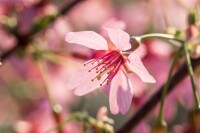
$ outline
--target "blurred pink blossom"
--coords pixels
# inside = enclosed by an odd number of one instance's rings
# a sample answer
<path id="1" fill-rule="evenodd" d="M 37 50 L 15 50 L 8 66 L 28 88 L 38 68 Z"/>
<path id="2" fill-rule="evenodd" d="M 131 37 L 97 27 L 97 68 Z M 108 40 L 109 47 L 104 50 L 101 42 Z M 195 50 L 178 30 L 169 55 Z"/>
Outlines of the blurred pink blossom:
<path id="1" fill-rule="evenodd" d="M 149 6 L 151 13 L 151 18 L 153 26 L 156 31 L 163 31 L 168 27 L 174 27 L 178 29 L 181 29 L 186 28 L 187 24 L 187 15 L 189 10 L 194 7 L 194 6 L 197 2 L 197 0 L 161 0 L 163 1 L 157 0 L 150 0 L 149 4 Z"/>
<path id="2" fill-rule="evenodd" d="M 0 41 L 1 39 L 0 44 L 0 53 L 8 50 L 16 45 L 16 41 L 17 42 L 15 37 L 10 34 L 9 34 L 5 31 L 2 29 L 0 29 Z"/>
<path id="3" fill-rule="evenodd" d="M 32 111 L 29 115 L 24 118 L 28 122 L 29 122 L 32 128 L 30 133 L 43 133 L 47 131 L 48 131 L 54 127 L 55 127 L 55 120 L 52 116 L 52 111 L 50 109 L 47 101 L 43 101 L 45 102 L 40 102 L 40 103 L 37 109 Z M 72 123 L 68 123 L 63 125 L 62 127 L 62 131 L 72 133 L 80 133 L 82 129 L 81 130 L 81 126 L 77 123 L 73 122 Z M 68 114 L 65 110 L 65 112 L 63 111 L 64 114 L 62 114 L 60 119 L 62 119 L 61 122 L 64 118 L 69 118 L 67 117 L 71 114 Z M 56 130 L 53 130 L 52 133 L 56 132 Z"/>
<path id="4" fill-rule="evenodd" d="M 109 19 L 102 24 L 101 26 L 100 33 L 103 37 L 107 39 L 108 38 L 107 31 L 104 29 L 107 28 L 120 29 L 125 30 L 126 26 L 126 23 L 124 21 L 116 19 L 117 18 L 111 18 Z"/>
<path id="5" fill-rule="evenodd" d="M 149 19 L 149 15 L 147 14 L 148 10 L 148 8 L 145 4 L 145 2 L 141 1 L 140 1 L 136 4 L 128 4 L 124 6 L 122 6 L 119 10 L 119 18 L 125 21 L 127 25 L 127 29 L 132 33 L 135 35 L 139 35 L 146 32 L 146 31 L 148 27 Z"/>
<path id="6" fill-rule="evenodd" d="M 10 61 L 11 65 L 13 65 L 16 72 L 18 72 L 22 78 L 30 80 L 34 80 L 32 79 L 36 80 L 36 84 L 41 83 L 40 76 L 40 74 L 38 73 L 40 73 L 36 64 L 32 62 L 32 60 L 27 56 L 26 58 L 12 57 L 11 57 L 9 61 Z"/>
<path id="7" fill-rule="evenodd" d="M 43 39 L 39 40 L 42 44 L 42 42 L 47 41 L 48 46 L 47 47 L 53 50 L 58 50 L 63 49 L 65 43 L 64 42 L 65 35 L 69 32 L 72 31 L 72 27 L 64 17 L 61 17 L 55 21 L 45 33 L 46 40 L 45 38 L 45 40 Z"/>
<path id="8" fill-rule="evenodd" d="M 108 50 L 106 54 L 100 58 L 87 61 L 71 79 L 66 87 L 70 89 L 75 89 L 75 94 L 81 96 L 86 94 L 94 90 L 99 87 L 103 86 L 110 83 L 110 89 L 109 100 L 111 112 L 114 114 L 121 112 L 123 114 L 127 113 L 128 110 L 132 101 L 133 89 L 131 85 L 127 76 L 126 76 L 130 71 L 136 73 L 142 80 L 144 82 L 154 83 L 155 79 L 151 76 L 143 65 L 140 59 L 136 54 L 132 53 L 127 57 L 127 56 L 123 54 L 123 51 L 127 50 L 131 48 L 130 40 L 130 36 L 125 32 L 120 29 L 116 29 L 106 28 L 111 41 L 107 44 L 106 40 L 96 33 L 91 31 L 73 32 L 68 33 L 66 37 L 66 41 L 70 43 L 74 43 L 82 45 L 93 49 L 100 50 Z"/>
<path id="9" fill-rule="evenodd" d="M 78 5 L 73 9 L 70 12 L 68 16 L 70 20 L 70 22 L 72 22 L 76 28 L 82 29 L 88 27 L 94 27 L 99 26 L 107 19 L 113 14 L 112 5 L 110 1 L 111 0 L 86 0 Z"/>
<path id="10" fill-rule="evenodd" d="M 132 133 L 150 133 L 151 132 L 151 128 L 150 127 L 146 122 L 142 122 L 138 123 L 138 124 L 136 128 L 135 127 Z"/>
<path id="11" fill-rule="evenodd" d="M 147 45 L 148 49 L 148 51 L 152 53 L 151 54 L 155 55 L 156 57 L 162 59 L 160 60 L 165 60 L 169 58 L 170 58 L 171 54 L 172 56 L 173 50 L 174 50 L 172 46 L 170 46 L 170 44 L 163 41 L 156 39 L 152 39 L 154 40 L 148 40 L 148 45 L 147 43 L 148 47 Z"/>
<path id="12" fill-rule="evenodd" d="M 0 15 L 6 15 L 9 11 L 10 7 L 2 3 L 1 2 L 0 0 Z"/>
<path id="13" fill-rule="evenodd" d="M 192 89 L 191 82 L 189 77 L 186 77 L 183 81 L 179 82 L 181 83 L 179 84 L 178 85 L 175 91 L 176 91 L 178 101 L 187 109 L 192 109 L 194 106 L 194 95 Z M 199 94 L 200 96 L 199 86 L 200 88 L 199 83 L 199 79 L 198 75 L 197 78 L 195 75 L 195 83 L 197 87 L 198 96 Z"/>
<path id="14" fill-rule="evenodd" d="M 69 57 L 62 57 L 66 59 L 65 61 L 67 62 L 64 66 L 52 63 L 48 63 L 48 67 L 49 83 L 49 90 L 51 93 L 52 97 L 54 97 L 58 103 L 66 107 L 68 107 L 78 99 L 76 98 L 75 100 L 74 94 L 70 91 L 67 88 L 66 90 L 66 85 L 67 79 L 69 79 L 73 71 L 75 71 L 76 66 L 79 66 L 82 62 L 77 60 L 77 59 Z"/>
<path id="15" fill-rule="evenodd" d="M 109 19 L 105 22 L 103 24 L 101 27 L 102 27 L 102 30 L 104 30 L 104 28 L 111 28 L 116 29 L 120 29 L 124 30 L 126 27 L 126 23 L 124 21 L 116 19 L 117 18 L 113 18 Z"/>
<path id="16" fill-rule="evenodd" d="M 17 3 L 20 3 L 26 0 L 0 0 L 0 3 L 5 4 L 9 4 L 13 5 Z"/>

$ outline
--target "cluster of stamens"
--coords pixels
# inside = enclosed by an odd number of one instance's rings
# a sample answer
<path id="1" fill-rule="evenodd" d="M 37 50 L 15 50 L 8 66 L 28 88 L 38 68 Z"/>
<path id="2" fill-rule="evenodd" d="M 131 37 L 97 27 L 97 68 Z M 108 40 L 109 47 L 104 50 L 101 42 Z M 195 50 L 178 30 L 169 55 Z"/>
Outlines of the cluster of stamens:
<path id="1" fill-rule="evenodd" d="M 91 79 L 92 83 L 94 80 L 100 80 L 103 75 L 105 74 L 107 75 L 105 79 L 100 84 L 100 86 L 104 85 L 105 82 L 108 86 L 109 83 L 118 71 L 123 63 L 124 63 L 124 59 L 122 55 L 117 51 L 112 51 L 108 53 L 101 57 L 97 59 L 92 60 L 88 62 L 85 64 L 84 65 L 84 66 L 88 65 L 92 65 L 93 67 L 87 71 L 89 72 L 96 71 L 96 75 L 97 74 L 94 78 Z"/>

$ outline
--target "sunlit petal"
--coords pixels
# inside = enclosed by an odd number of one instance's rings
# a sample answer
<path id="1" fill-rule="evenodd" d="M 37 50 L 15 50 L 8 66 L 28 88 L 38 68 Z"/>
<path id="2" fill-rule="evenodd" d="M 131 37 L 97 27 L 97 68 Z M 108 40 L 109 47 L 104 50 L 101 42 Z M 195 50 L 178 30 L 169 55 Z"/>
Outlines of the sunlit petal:
<path id="1" fill-rule="evenodd" d="M 100 85 L 104 79 L 105 79 L 106 75 L 103 75 L 101 78 L 93 80 L 93 81 L 91 80 L 97 76 L 97 74 L 95 70 L 89 72 L 89 70 L 91 70 L 92 66 L 93 68 L 95 64 L 93 65 L 88 64 L 85 66 L 83 65 L 79 70 L 74 73 L 72 77 L 69 81 L 67 85 L 67 88 L 71 89 L 75 89 L 74 93 L 79 96 L 85 95 L 86 94 L 102 86 L 100 86 Z M 85 63 L 92 61 L 93 60 L 90 60 Z"/>
<path id="2" fill-rule="evenodd" d="M 124 74 L 122 70 L 119 70 L 117 74 L 115 76 L 112 81 L 111 86 L 109 97 L 110 108 L 112 113 L 115 114 L 119 113 L 120 111 L 122 114 L 126 114 L 128 111 L 131 104 L 133 92 L 132 87 L 128 79 L 125 74 Z"/>
<path id="3" fill-rule="evenodd" d="M 82 31 L 80 32 L 70 32 L 66 35 L 65 40 L 70 43 L 74 43 L 88 47 L 92 49 L 99 50 L 107 50 L 108 48 L 107 42 L 103 37 L 96 33 L 92 31 Z"/>
<path id="4" fill-rule="evenodd" d="M 131 67 L 131 70 L 137 74 L 141 79 L 143 82 L 154 83 L 156 82 L 153 76 L 151 76 L 145 67 L 140 59 L 136 54 L 133 53 L 129 55 L 128 58 L 130 62 L 129 64 L 128 62 L 130 69 Z"/>
<path id="5" fill-rule="evenodd" d="M 130 38 L 129 34 L 120 29 L 118 29 L 104 28 L 106 29 L 111 40 L 114 44 L 120 51 L 127 50 L 131 48 L 131 44 L 129 43 L 130 39 Z"/>

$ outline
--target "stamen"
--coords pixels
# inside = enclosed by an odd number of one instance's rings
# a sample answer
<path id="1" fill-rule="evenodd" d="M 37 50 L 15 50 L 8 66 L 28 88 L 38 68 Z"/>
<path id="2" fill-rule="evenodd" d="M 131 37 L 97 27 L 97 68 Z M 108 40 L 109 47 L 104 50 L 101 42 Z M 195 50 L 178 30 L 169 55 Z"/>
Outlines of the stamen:
<path id="1" fill-rule="evenodd" d="M 107 65 L 106 63 L 106 67 L 110 67 L 117 63 L 121 60 L 121 56 L 116 57 L 113 61 L 112 59 Z"/>
<path id="2" fill-rule="evenodd" d="M 106 85 L 107 84 L 109 80 L 108 77 L 108 75 L 105 80 L 104 78 L 104 80 L 100 85 L 100 87 L 102 83 L 103 85 L 106 81 Z"/>
<path id="3" fill-rule="evenodd" d="M 83 65 L 86 66 L 86 65 L 91 63 L 93 66 L 93 63 L 97 60 L 94 59 L 90 61 L 89 61 Z"/>
<path id="4" fill-rule="evenodd" d="M 99 80 L 99 81 L 101 80 L 103 75 L 106 74 L 105 79 L 103 79 L 103 80 L 100 84 L 100 86 L 103 86 L 105 82 L 108 86 L 109 83 L 118 71 L 119 70 L 121 65 L 123 64 L 124 60 L 124 59 L 121 54 L 117 51 L 113 51 L 97 59 L 92 60 L 88 62 L 85 64 L 83 65 L 86 66 L 88 64 L 90 64 L 94 65 L 91 69 L 87 71 L 90 72 L 95 69 L 95 71 L 97 74 L 92 80 L 91 78 L 92 83 L 94 80 Z M 94 64 L 96 64 L 95 66 Z"/>
<path id="5" fill-rule="evenodd" d="M 118 71 L 119 70 L 121 65 L 122 65 L 123 61 L 122 59 L 114 68 L 113 70 L 109 75 L 109 79 L 112 80 L 112 79 Z"/>

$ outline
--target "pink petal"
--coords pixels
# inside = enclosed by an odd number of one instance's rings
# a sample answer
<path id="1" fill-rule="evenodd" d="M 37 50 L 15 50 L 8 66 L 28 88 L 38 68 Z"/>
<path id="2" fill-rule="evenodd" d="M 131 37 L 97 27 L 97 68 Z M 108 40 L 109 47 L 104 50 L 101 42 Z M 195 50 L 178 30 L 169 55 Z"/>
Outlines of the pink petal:
<path id="1" fill-rule="evenodd" d="M 107 96 L 109 96 L 110 92 L 111 84 L 110 82 L 107 86 L 107 84 L 102 87 L 102 89 Z"/>
<path id="2" fill-rule="evenodd" d="M 70 32 L 66 35 L 65 40 L 70 43 L 74 43 L 88 47 L 92 49 L 99 50 L 107 50 L 108 48 L 107 42 L 106 41 L 103 37 L 96 33 L 92 31 L 83 31 L 79 32 Z"/>
<path id="3" fill-rule="evenodd" d="M 142 44 L 140 44 L 140 46 L 133 52 L 140 57 L 141 58 L 143 58 L 146 54 L 147 56 L 147 49 L 146 45 Z"/>
<path id="4" fill-rule="evenodd" d="M 126 114 L 128 111 L 132 101 L 132 97 L 133 93 L 132 87 L 128 79 L 124 73 L 123 74 L 122 70 L 119 70 L 118 72 L 112 80 L 111 85 L 110 93 L 109 96 L 110 96 L 109 99 L 110 109 L 112 113 L 112 114 L 116 114 L 120 112 L 123 114 Z"/>
<path id="5" fill-rule="evenodd" d="M 131 44 L 129 43 L 130 39 L 130 38 L 129 34 L 120 29 L 118 29 L 104 28 L 106 29 L 111 40 L 118 49 L 122 51 L 125 50 L 127 50 L 131 48 Z"/>
<path id="6" fill-rule="evenodd" d="M 154 83 L 156 82 L 154 78 L 152 78 L 154 77 L 150 75 L 140 59 L 136 54 L 132 53 L 128 56 L 128 58 L 130 62 L 131 63 L 128 63 L 129 66 L 132 70 L 134 72 L 140 77 L 143 82 Z"/>
<path id="7" fill-rule="evenodd" d="M 99 74 L 97 74 L 95 69 L 90 72 L 88 71 L 92 68 L 97 64 L 92 65 L 88 64 L 85 67 L 84 65 L 75 73 L 74 73 L 73 77 L 68 81 L 67 86 L 68 89 L 75 89 L 74 93 L 79 96 L 85 95 L 86 94 L 102 86 L 100 86 L 100 85 L 104 79 L 105 79 L 107 75 L 105 73 L 99 80 L 95 79 L 94 81 L 90 81 L 94 78 L 98 75 Z M 90 59 L 89 61 L 91 61 Z"/>

